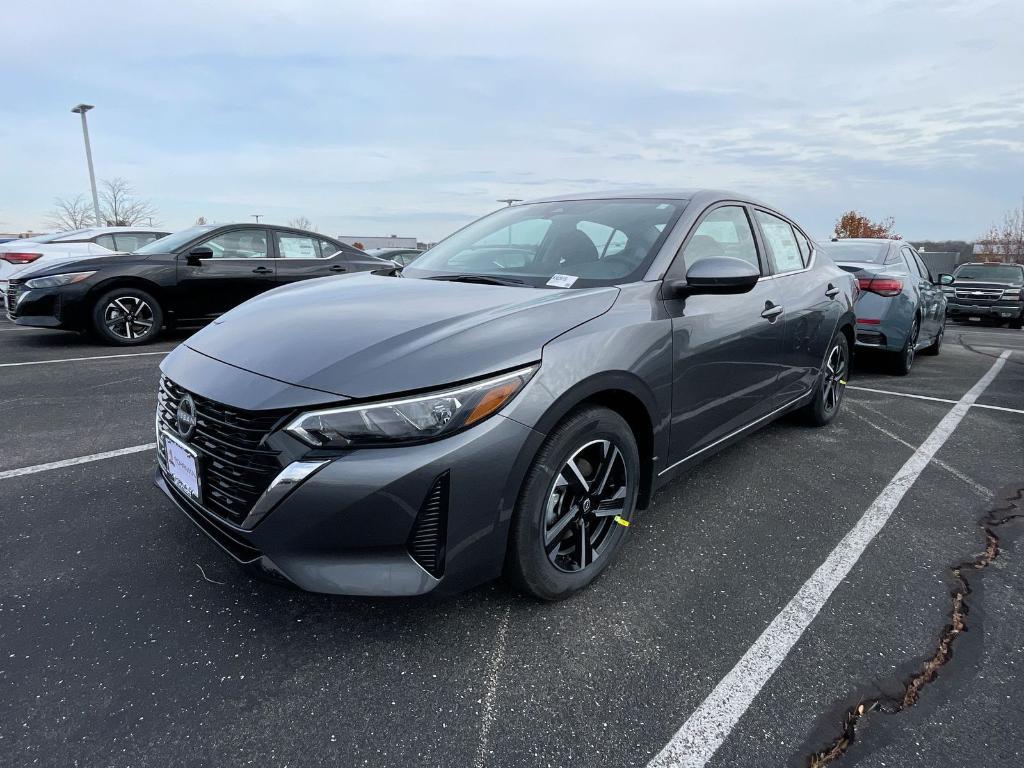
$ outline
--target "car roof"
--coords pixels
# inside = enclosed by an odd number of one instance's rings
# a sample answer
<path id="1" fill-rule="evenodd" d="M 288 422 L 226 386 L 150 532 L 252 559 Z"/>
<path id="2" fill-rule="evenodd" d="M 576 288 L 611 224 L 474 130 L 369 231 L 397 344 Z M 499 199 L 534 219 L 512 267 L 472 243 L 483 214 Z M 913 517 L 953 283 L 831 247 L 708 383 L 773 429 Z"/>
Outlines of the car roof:
<path id="1" fill-rule="evenodd" d="M 858 243 L 862 244 L 867 243 L 873 244 L 894 243 L 906 243 L 902 238 L 832 238 L 824 245 L 840 245 L 846 243 Z"/>
<path id="2" fill-rule="evenodd" d="M 556 202 L 582 200 L 664 199 L 684 202 L 693 200 L 710 201 L 718 199 L 743 201 L 768 208 L 775 208 L 751 196 L 726 190 L 710 188 L 654 188 L 639 187 L 596 191 L 551 196 L 523 201 L 527 204 L 543 202 Z"/>
<path id="3" fill-rule="evenodd" d="M 964 266 L 989 266 L 993 267 L 998 266 L 1013 266 L 1024 267 L 1024 264 L 1013 262 L 966 262 L 961 264 L 957 265 L 957 269 Z"/>

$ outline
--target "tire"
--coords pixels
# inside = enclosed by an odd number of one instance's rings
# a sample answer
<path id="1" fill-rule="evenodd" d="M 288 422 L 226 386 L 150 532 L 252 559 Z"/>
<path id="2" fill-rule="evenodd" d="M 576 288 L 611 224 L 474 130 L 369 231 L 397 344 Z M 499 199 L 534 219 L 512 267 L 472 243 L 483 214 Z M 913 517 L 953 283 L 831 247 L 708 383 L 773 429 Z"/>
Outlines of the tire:
<path id="1" fill-rule="evenodd" d="M 163 321 L 163 313 L 158 301 L 150 294 L 140 289 L 128 286 L 114 289 L 101 296 L 95 303 L 92 310 L 92 328 L 99 338 L 106 343 L 121 346 L 134 346 L 149 343 L 159 335 Z M 130 322 L 124 319 L 126 315 L 134 319 Z"/>
<path id="2" fill-rule="evenodd" d="M 1024 317 L 1020 317 L 1009 321 L 1009 329 L 1021 330 L 1024 326 Z"/>
<path id="3" fill-rule="evenodd" d="M 535 598 L 547 601 L 561 600 L 586 587 L 609 566 L 624 543 L 636 506 L 640 474 L 639 456 L 635 438 L 627 422 L 617 413 L 605 407 L 588 406 L 567 416 L 549 434 L 528 471 L 513 514 L 505 572 L 506 577 L 516 588 Z M 579 472 L 572 472 L 570 460 Z"/>
<path id="4" fill-rule="evenodd" d="M 932 344 L 920 351 L 922 355 L 936 356 L 940 354 L 942 342 L 944 338 L 945 322 L 943 322 Z"/>
<path id="5" fill-rule="evenodd" d="M 800 413 L 804 422 L 810 426 L 820 427 L 829 424 L 839 412 L 849 373 L 850 361 L 849 343 L 844 333 L 838 332 L 830 344 L 821 373 L 812 400 L 801 409 Z"/>
<path id="6" fill-rule="evenodd" d="M 920 331 L 920 320 L 915 317 L 912 327 L 903 348 L 892 356 L 892 371 L 895 375 L 904 376 L 909 374 L 912 368 L 916 352 L 916 346 Z"/>

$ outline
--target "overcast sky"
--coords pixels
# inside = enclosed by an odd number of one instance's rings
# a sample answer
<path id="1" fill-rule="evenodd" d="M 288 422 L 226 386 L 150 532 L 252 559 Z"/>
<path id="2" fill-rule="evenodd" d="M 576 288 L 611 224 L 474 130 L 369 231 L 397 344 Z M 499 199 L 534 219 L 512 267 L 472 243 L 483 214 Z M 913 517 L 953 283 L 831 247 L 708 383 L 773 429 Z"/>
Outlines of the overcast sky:
<path id="1" fill-rule="evenodd" d="M 873 217 L 895 216 L 898 231 L 910 238 L 975 238 L 1024 196 L 1024 2 L 922 0 L 829 2 L 557 0 L 387 2 L 216 0 L 65 2 L 36 1 L 4 4 L 0 53 L 0 231 L 43 227 L 54 196 L 88 192 L 79 120 L 68 109 L 82 100 L 97 106 L 88 114 L 97 176 L 126 178 L 160 210 L 160 223 L 178 229 L 200 216 L 227 223 L 258 213 L 277 223 L 304 214 L 326 234 L 404 234 L 432 241 L 494 207 L 496 198 L 643 186 L 715 186 L 751 192 L 777 205 L 819 236 L 827 235 L 840 212 L 854 207 Z"/>

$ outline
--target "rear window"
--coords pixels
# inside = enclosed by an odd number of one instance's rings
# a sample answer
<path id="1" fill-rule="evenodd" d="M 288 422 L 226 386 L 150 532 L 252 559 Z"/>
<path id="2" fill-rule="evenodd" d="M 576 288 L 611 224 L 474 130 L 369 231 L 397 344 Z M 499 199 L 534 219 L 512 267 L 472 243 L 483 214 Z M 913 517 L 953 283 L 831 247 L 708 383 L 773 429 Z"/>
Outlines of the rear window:
<path id="1" fill-rule="evenodd" d="M 954 274 L 954 280 L 972 280 L 1016 283 L 1024 281 L 1024 268 L 1016 265 L 998 264 L 991 265 L 965 265 L 956 270 Z"/>
<path id="2" fill-rule="evenodd" d="M 835 261 L 842 262 L 854 262 L 880 264 L 884 264 L 889 248 L 889 241 L 881 241 L 877 243 L 854 242 L 846 243 L 839 241 L 821 244 L 826 253 Z"/>

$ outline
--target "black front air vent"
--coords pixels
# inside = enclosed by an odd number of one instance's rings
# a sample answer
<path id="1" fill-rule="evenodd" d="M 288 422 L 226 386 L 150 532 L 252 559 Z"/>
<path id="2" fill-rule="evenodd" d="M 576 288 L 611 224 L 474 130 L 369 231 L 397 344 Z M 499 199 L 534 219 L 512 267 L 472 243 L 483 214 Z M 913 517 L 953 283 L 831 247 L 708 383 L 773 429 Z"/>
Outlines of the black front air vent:
<path id="1" fill-rule="evenodd" d="M 410 554 L 416 562 L 435 578 L 443 576 L 444 568 L 449 497 L 450 473 L 447 471 L 436 478 L 418 513 L 408 540 L 408 547 Z"/>

